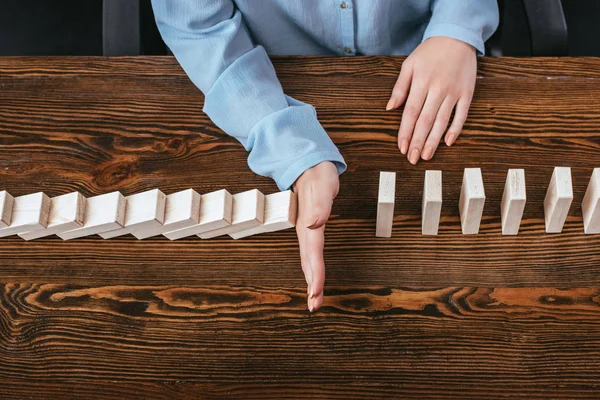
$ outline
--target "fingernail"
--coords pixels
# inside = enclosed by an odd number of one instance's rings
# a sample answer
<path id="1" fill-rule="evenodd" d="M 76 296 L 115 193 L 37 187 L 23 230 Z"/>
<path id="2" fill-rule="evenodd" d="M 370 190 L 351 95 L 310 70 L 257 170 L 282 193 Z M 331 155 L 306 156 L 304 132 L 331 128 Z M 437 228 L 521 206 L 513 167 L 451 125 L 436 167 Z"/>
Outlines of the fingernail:
<path id="1" fill-rule="evenodd" d="M 423 160 L 429 160 L 431 157 L 433 152 L 433 148 L 431 147 L 427 147 L 423 153 L 422 156 Z"/>
<path id="2" fill-rule="evenodd" d="M 411 153 L 410 157 L 409 158 L 409 162 L 414 165 L 418 162 L 420 154 L 420 152 L 418 149 L 414 149 Z"/>
<path id="3" fill-rule="evenodd" d="M 392 98 L 391 97 L 386 106 L 386 111 L 388 111 L 392 109 L 394 104 L 394 99 Z"/>
<path id="4" fill-rule="evenodd" d="M 453 134 L 449 134 L 446 138 L 446 142 L 447 146 L 451 146 L 454 143 L 455 139 L 455 135 Z"/>
<path id="5" fill-rule="evenodd" d="M 408 143 L 409 142 L 405 139 L 402 139 L 400 148 L 401 154 L 405 155 L 407 151 Z"/>

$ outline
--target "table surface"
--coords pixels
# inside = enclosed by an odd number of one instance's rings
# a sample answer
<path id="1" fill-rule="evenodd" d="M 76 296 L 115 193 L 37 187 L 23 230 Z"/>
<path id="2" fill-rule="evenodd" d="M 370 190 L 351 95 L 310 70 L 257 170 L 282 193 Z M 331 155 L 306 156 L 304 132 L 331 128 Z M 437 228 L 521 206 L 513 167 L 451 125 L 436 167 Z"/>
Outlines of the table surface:
<path id="1" fill-rule="evenodd" d="M 411 166 L 395 145 L 401 113 L 383 111 L 403 58 L 383 57 L 328 58 L 284 57 L 273 60 L 286 93 L 316 106 L 320 120 L 349 163 L 326 233 L 327 283 L 323 309 L 313 314 L 308 313 L 295 233 L 293 229 L 234 241 L 226 237 L 203 242 L 197 237 L 172 242 L 162 237 L 140 241 L 130 236 L 109 240 L 92 237 L 65 242 L 55 237 L 26 242 L 17 237 L 0 238 L 0 392 L 9 397 L 113 399 L 138 396 L 148 399 L 183 398 L 290 399 L 299 397 L 361 399 L 389 398 L 476 399 L 500 397 L 536 399 L 597 399 L 600 392 L 600 235 L 584 235 L 580 205 L 593 167 L 600 167 L 600 59 L 481 59 L 476 91 L 467 123 L 455 147 L 439 149 L 432 161 Z M 129 58 L 0 58 L 0 187 L 16 196 L 41 191 L 53 196 L 77 190 L 87 196 L 118 190 L 125 195 L 157 187 L 167 194 L 191 187 L 202 193 L 224 188 L 233 193 L 257 187 L 266 194 L 277 191 L 274 183 L 249 171 L 243 148 L 211 123 L 202 112 L 203 97 L 171 57 Z M 575 198 L 562 234 L 544 234 L 543 200 L 554 166 L 572 167 Z M 457 205 L 464 167 L 481 167 L 487 196 L 480 235 L 461 235 Z M 500 201 L 508 168 L 525 168 L 528 200 L 519 236 L 501 236 Z M 443 169 L 443 205 L 439 237 L 420 235 L 420 210 L 424 170 Z M 398 172 L 393 238 L 374 238 L 378 180 L 381 169 Z"/>

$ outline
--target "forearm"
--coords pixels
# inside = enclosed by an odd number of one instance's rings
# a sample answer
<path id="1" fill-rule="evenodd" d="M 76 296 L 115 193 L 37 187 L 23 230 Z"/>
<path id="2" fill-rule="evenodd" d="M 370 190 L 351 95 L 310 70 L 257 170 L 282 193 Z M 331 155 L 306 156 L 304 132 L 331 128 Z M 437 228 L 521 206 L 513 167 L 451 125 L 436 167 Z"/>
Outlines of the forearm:
<path id="1" fill-rule="evenodd" d="M 346 168 L 342 157 L 319 123 L 313 107 L 285 96 L 272 65 L 264 49 L 253 45 L 240 14 L 231 1 L 153 0 L 158 26 L 165 40 L 190 78 L 205 94 L 204 110 L 216 125 L 240 141 L 250 153 L 248 160 L 249 165 L 256 173 L 273 178 L 281 189 L 287 189 L 303 171 L 323 161 L 334 161 L 340 173 Z"/>

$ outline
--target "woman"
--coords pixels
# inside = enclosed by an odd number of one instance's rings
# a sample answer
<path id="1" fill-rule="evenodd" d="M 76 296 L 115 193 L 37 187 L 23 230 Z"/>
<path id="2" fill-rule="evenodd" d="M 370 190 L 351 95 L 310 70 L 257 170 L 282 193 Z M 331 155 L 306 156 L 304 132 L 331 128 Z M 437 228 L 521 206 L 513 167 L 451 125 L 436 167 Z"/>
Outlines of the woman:
<path id="1" fill-rule="evenodd" d="M 398 136 L 398 147 L 412 164 L 432 158 L 443 135 L 448 146 L 452 145 L 460 133 L 470 106 L 476 79 L 476 54 L 484 54 L 484 44 L 498 25 L 498 8 L 495 0 L 152 0 L 158 26 L 163 38 L 191 79 L 205 94 L 204 110 L 216 125 L 239 140 L 249 152 L 248 164 L 255 173 L 273 178 L 282 191 L 292 187 L 297 194 L 299 206 L 297 228 L 303 270 L 308 284 L 308 307 L 312 312 L 322 304 L 325 273 L 323 254 L 325 225 L 339 186 L 338 175 L 347 168 L 343 158 L 318 121 L 313 107 L 285 95 L 267 55 L 410 55 L 405 61 L 386 108 L 391 110 L 405 104 Z"/>

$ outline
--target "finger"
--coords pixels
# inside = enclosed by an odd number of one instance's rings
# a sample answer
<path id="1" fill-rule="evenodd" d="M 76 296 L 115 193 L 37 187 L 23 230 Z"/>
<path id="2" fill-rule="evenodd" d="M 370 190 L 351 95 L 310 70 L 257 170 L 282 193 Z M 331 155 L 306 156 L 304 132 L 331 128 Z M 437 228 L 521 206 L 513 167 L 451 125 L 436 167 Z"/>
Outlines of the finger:
<path id="1" fill-rule="evenodd" d="M 413 72 L 411 64 L 405 62 L 402 66 L 399 76 L 395 84 L 390 98 L 386 106 L 386 111 L 398 108 L 405 101 L 409 91 L 412 78 Z"/>
<path id="2" fill-rule="evenodd" d="M 314 311 L 319 308 L 322 303 L 323 295 L 323 290 L 325 279 L 325 266 L 323 254 L 324 246 L 324 237 L 325 225 L 317 229 L 306 231 L 306 254 L 311 271 L 312 279 L 312 289 L 309 295 L 309 307 L 310 311 Z"/>
<path id="3" fill-rule="evenodd" d="M 307 301 L 309 310 L 314 311 L 319 308 L 323 301 L 324 271 L 325 268 L 323 256 L 325 223 L 329 217 L 332 202 L 332 198 L 338 190 L 328 183 L 320 184 L 319 181 L 314 181 L 309 188 L 301 191 L 302 195 L 299 199 L 301 206 L 301 213 L 305 214 L 310 216 L 302 219 L 309 223 L 298 224 L 297 229 L 300 247 L 302 266 L 308 286 L 308 297 Z M 317 215 L 318 227 L 307 225 L 315 220 L 315 215 Z"/>
<path id="4" fill-rule="evenodd" d="M 406 154 L 411 137 L 417 120 L 421 112 L 426 96 L 426 92 L 422 86 L 418 86 L 413 83 L 404 108 L 398 135 L 398 145 L 402 154 Z"/>
<path id="5" fill-rule="evenodd" d="M 446 145 L 450 146 L 454 143 L 461 132 L 468 115 L 468 112 L 471 101 L 471 97 L 467 98 L 461 98 L 458 102 L 456 106 L 455 113 L 452 123 L 448 129 L 445 137 L 445 141 Z"/>
<path id="6" fill-rule="evenodd" d="M 410 144 L 408 155 L 408 159 L 413 165 L 417 163 L 423 150 L 423 146 L 429 134 L 444 98 L 440 91 L 430 91 L 416 123 L 413 135 Z"/>
<path id="7" fill-rule="evenodd" d="M 296 228 L 299 245 L 299 249 L 301 261 L 301 266 L 307 285 L 307 294 L 311 293 L 312 281 L 312 270 L 311 272 L 309 261 L 306 255 L 306 228 L 298 225 L 297 224 Z"/>
<path id="8" fill-rule="evenodd" d="M 424 146 L 424 150 L 421 157 L 425 160 L 430 160 L 433 156 L 437 148 L 444 133 L 448 127 L 452 111 L 457 101 L 450 97 L 446 97 L 442 103 L 436 117 L 435 121 Z"/>
<path id="9" fill-rule="evenodd" d="M 307 294 L 310 293 L 312 286 L 312 272 L 309 265 L 309 261 L 306 255 L 306 227 L 304 223 L 301 222 L 306 219 L 304 216 L 307 210 L 310 206 L 306 197 L 306 190 L 297 190 L 298 202 L 298 213 L 296 226 L 296 230 L 298 239 L 302 270 L 304 274 L 307 285 Z"/>

